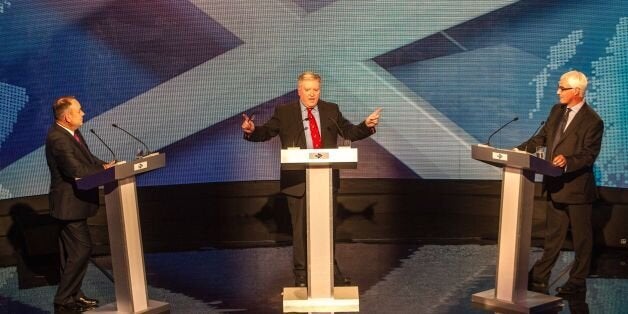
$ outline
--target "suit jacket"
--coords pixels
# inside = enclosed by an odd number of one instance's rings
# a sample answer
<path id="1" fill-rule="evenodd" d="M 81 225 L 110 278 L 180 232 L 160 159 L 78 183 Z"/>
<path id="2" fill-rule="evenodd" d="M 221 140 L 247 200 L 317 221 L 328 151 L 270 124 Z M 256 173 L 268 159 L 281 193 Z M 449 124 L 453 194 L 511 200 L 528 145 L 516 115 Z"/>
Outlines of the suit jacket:
<path id="1" fill-rule="evenodd" d="M 275 136 L 279 135 L 283 149 L 290 147 L 307 148 L 303 126 L 303 120 L 299 100 L 290 103 L 277 106 L 272 117 L 263 126 L 257 126 L 252 134 L 244 136 L 247 140 L 256 142 L 269 140 Z M 355 141 L 368 137 L 375 132 L 374 128 L 367 127 L 364 122 L 354 125 L 343 117 L 337 104 L 320 100 L 317 104 L 321 121 L 317 121 L 319 125 L 323 148 L 336 148 L 340 130 L 345 138 Z M 300 197 L 305 194 L 305 171 L 299 170 L 281 170 L 280 185 L 282 192 L 288 195 Z M 338 188 L 339 180 L 338 171 L 334 170 L 333 187 Z"/>
<path id="2" fill-rule="evenodd" d="M 556 155 L 564 155 L 567 161 L 565 172 L 559 177 L 544 176 L 544 191 L 548 192 L 548 198 L 556 202 L 568 204 L 575 204 L 592 203 L 597 197 L 597 190 L 593 170 L 593 165 L 600 151 L 604 127 L 601 119 L 598 115 L 586 102 L 570 123 L 558 142 L 554 144 L 554 138 L 561 120 L 566 109 L 565 105 L 557 104 L 553 107 L 548 117 L 547 122 L 537 134 L 522 144 L 517 148 L 533 152 L 537 146 L 547 146 L 546 157 L 549 161 Z"/>
<path id="3" fill-rule="evenodd" d="M 51 216 L 61 220 L 74 220 L 85 219 L 95 214 L 99 205 L 99 198 L 98 189 L 80 190 L 76 187 L 75 179 L 102 171 L 104 162 L 93 155 L 89 150 L 80 132 L 76 131 L 83 144 L 78 143 L 68 131 L 55 123 L 49 130 L 46 139 L 46 158 L 51 177 L 49 196 L 50 212 Z"/>

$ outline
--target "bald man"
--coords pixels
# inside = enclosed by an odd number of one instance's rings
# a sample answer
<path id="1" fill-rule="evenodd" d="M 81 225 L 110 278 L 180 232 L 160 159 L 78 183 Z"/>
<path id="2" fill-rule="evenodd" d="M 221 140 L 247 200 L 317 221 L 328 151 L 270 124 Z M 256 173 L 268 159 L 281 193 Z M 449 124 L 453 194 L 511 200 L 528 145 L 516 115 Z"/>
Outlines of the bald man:
<path id="1" fill-rule="evenodd" d="M 84 112 L 78 100 L 72 96 L 65 96 L 56 100 L 52 106 L 55 121 L 49 130 L 46 140 L 46 158 L 51 177 L 49 197 L 50 209 L 50 215 L 56 219 L 60 226 L 59 242 L 60 256 L 60 280 L 54 300 L 55 313 L 72 313 L 81 312 L 94 308 L 99 301 L 85 296 L 81 290 L 82 281 L 86 273 L 92 245 L 86 218 L 95 215 L 99 205 L 98 189 L 80 190 L 76 187 L 75 179 L 93 174 L 113 166 L 115 161 L 107 163 L 94 156 L 89 150 L 79 130 L 83 123 Z"/>

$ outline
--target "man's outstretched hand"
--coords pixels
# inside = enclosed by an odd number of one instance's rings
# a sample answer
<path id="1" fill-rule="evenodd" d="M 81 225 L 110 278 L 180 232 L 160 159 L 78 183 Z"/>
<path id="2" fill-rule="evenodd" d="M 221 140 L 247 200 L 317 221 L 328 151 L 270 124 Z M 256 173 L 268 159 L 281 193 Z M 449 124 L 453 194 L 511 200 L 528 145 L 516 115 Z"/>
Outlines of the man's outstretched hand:
<path id="1" fill-rule="evenodd" d="M 372 128 L 378 125 L 379 120 L 381 111 L 382 111 L 382 108 L 377 108 L 374 112 L 369 115 L 365 120 L 365 123 L 367 127 Z"/>
<path id="2" fill-rule="evenodd" d="M 255 124 L 254 126 L 253 120 L 254 116 L 252 114 L 250 118 L 247 114 L 244 113 L 242 114 L 243 120 L 241 127 L 244 133 L 249 134 L 253 133 L 255 129 Z"/>

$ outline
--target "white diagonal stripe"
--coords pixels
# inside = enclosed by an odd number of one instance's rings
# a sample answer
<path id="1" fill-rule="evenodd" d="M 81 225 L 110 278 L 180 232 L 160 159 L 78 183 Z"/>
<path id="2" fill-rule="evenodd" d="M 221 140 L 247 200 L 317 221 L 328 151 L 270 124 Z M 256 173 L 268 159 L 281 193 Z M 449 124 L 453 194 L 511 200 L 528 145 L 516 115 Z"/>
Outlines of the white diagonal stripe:
<path id="1" fill-rule="evenodd" d="M 412 118 L 405 126 L 382 125 L 380 134 L 374 138 L 389 151 L 401 154 L 400 159 L 423 177 L 434 177 L 421 163 L 437 164 L 441 177 L 466 178 L 468 148 L 474 141 L 417 95 L 413 94 L 369 59 L 515 2 L 511 1 L 464 1 L 464 10 L 448 1 L 338 1 L 308 15 L 291 1 L 193 1 L 193 3 L 244 41 L 242 45 L 204 63 L 90 120 L 85 127 L 100 130 L 109 138 L 118 137 L 112 148 L 119 153 L 137 145 L 108 126 L 113 122 L 120 124 L 155 148 L 164 147 L 241 112 L 294 90 L 297 73 L 305 69 L 318 69 L 325 77 L 325 94 L 330 100 L 339 102 L 344 111 L 352 112 L 350 105 L 338 93 L 354 89 L 354 73 L 368 73 L 364 91 L 380 85 L 377 93 L 393 97 L 374 102 L 375 93 L 359 98 L 360 104 L 383 105 L 386 111 Z M 48 177 L 44 167 L 33 164 L 33 160 L 43 160 L 43 147 L 1 170 L 0 178 L 10 178 L 21 172 L 36 170 L 39 177 Z M 406 138 L 416 155 L 405 155 L 393 137 Z M 15 196 L 26 195 L 25 180 L 6 187 Z M 451 156 L 436 156 L 423 150 L 440 144 L 439 149 L 449 148 Z M 430 137 L 404 132 L 409 125 L 413 128 L 408 132 L 429 132 Z M 180 116 L 174 116 L 167 108 L 179 105 Z M 370 112 L 364 109 L 359 119 L 357 112 L 353 119 L 357 121 Z M 45 186 L 38 186 L 39 193 L 45 193 Z"/>

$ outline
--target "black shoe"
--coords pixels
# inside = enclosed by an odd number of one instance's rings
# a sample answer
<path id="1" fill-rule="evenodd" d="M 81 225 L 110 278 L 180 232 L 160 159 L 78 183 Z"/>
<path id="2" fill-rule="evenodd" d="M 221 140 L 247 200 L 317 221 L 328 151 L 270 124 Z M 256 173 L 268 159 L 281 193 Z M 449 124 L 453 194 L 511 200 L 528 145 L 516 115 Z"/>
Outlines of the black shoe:
<path id="1" fill-rule="evenodd" d="M 528 290 L 531 291 L 535 292 L 549 295 L 549 290 L 547 285 L 548 284 L 531 281 L 528 284 Z"/>
<path id="2" fill-rule="evenodd" d="M 99 300 L 90 298 L 86 296 L 81 296 L 83 297 L 79 297 L 76 301 L 76 303 L 80 304 L 80 305 L 93 307 L 97 306 L 99 304 Z"/>
<path id="3" fill-rule="evenodd" d="M 337 263 L 335 261 L 334 264 L 334 286 L 350 286 L 351 284 L 351 279 L 348 277 L 344 276 Z"/>
<path id="4" fill-rule="evenodd" d="M 557 294 L 558 295 L 574 295 L 574 294 L 586 292 L 587 288 L 586 289 L 586 284 L 576 284 L 569 282 L 567 282 L 561 287 L 556 288 Z"/>
<path id="5" fill-rule="evenodd" d="M 81 313 L 87 310 L 85 307 L 78 303 L 74 302 L 73 303 L 59 304 L 54 304 L 54 313 L 57 314 L 72 314 Z"/>
<path id="6" fill-rule="evenodd" d="M 335 277 L 334 280 L 334 286 L 350 286 L 351 284 L 351 280 L 349 277 L 345 277 L 343 276 L 341 277 Z"/>
<path id="7" fill-rule="evenodd" d="M 295 287 L 307 287 L 307 280 L 306 276 L 302 275 L 295 275 Z"/>

